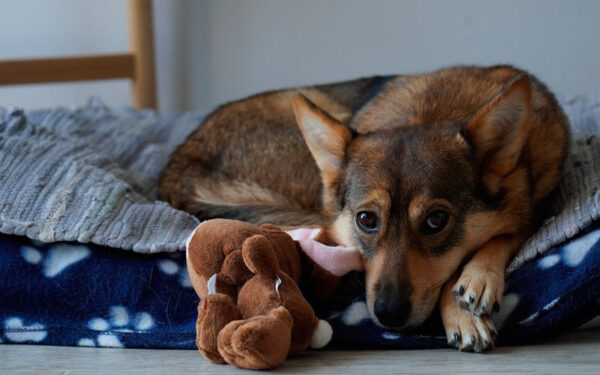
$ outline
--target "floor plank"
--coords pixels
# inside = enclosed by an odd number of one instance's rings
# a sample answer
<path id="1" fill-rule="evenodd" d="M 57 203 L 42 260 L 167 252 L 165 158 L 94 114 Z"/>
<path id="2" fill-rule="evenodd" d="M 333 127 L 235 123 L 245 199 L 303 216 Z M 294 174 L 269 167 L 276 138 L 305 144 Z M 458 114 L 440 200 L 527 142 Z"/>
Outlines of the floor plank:
<path id="1" fill-rule="evenodd" d="M 600 374 L 600 329 L 575 331 L 551 342 L 538 345 L 500 348 L 485 354 L 462 353 L 449 349 L 423 350 L 351 351 L 327 351 L 307 352 L 286 361 L 275 373 L 290 374 L 303 374 L 314 373 L 327 375 L 410 374 L 446 374 L 450 373 L 471 374 L 489 373 L 496 374 Z M 112 349 L 59 347 L 26 345 L 0 345 L 0 374 L 170 374 L 192 374 L 196 375 L 213 374 L 223 375 L 261 373 L 239 370 L 230 366 L 215 365 L 207 361 L 196 351 L 185 350 Z"/>

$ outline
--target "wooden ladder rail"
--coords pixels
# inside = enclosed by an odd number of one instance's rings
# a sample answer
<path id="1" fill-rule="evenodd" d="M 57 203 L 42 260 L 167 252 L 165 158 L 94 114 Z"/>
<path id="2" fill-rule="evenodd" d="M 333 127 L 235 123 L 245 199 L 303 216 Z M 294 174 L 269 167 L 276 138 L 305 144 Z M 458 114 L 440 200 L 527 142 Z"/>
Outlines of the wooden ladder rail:
<path id="1" fill-rule="evenodd" d="M 132 102 L 135 109 L 150 108 L 157 109 L 157 99 L 155 73 L 152 10 L 152 0 L 128 0 L 129 35 L 130 53 L 89 56 L 78 56 L 8 60 L 0 61 L 0 85 L 14 85 L 40 83 L 80 81 L 128 78 L 132 80 Z"/>

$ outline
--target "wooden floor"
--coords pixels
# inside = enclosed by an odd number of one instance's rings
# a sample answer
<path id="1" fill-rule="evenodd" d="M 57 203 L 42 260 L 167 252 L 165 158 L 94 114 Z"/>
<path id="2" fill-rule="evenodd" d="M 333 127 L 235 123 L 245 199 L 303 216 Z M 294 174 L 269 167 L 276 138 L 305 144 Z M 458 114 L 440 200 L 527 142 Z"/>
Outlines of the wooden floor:
<path id="1" fill-rule="evenodd" d="M 600 374 L 600 329 L 573 332 L 554 341 L 540 345 L 503 348 L 484 354 L 463 353 L 448 349 L 425 350 L 353 351 L 328 351 L 308 352 L 288 360 L 275 373 L 304 374 L 310 373 L 339 375 L 396 374 L 479 374 L 486 373 L 519 374 Z M 197 351 L 187 350 L 107 349 L 16 345 L 0 345 L 0 374 L 174 374 L 192 374 L 196 375 L 215 374 L 223 375 L 234 374 L 249 374 L 255 372 L 238 370 L 230 366 L 210 364 Z"/>

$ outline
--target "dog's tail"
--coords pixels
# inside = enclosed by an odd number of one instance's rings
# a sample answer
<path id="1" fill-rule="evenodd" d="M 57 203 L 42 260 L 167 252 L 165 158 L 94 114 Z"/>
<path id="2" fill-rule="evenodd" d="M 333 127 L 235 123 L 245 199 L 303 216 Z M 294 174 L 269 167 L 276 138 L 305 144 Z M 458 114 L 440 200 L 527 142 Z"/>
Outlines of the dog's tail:
<path id="1" fill-rule="evenodd" d="M 235 219 L 258 225 L 267 223 L 282 226 L 315 225 L 323 225 L 324 218 L 317 209 L 312 210 L 305 207 L 293 199 L 254 182 L 214 178 L 210 176 L 191 180 L 169 176 L 172 181 L 164 179 L 160 199 L 165 200 L 175 207 L 187 211 L 202 220 L 217 218 Z"/>
<path id="2" fill-rule="evenodd" d="M 318 213 L 306 210 L 296 206 L 290 205 L 281 206 L 258 203 L 238 204 L 208 204 L 199 202 L 186 209 L 202 220 L 206 220 L 216 218 L 223 218 L 241 220 L 255 225 L 259 225 L 267 223 L 282 226 L 321 225 L 324 223 L 324 217 Z"/>

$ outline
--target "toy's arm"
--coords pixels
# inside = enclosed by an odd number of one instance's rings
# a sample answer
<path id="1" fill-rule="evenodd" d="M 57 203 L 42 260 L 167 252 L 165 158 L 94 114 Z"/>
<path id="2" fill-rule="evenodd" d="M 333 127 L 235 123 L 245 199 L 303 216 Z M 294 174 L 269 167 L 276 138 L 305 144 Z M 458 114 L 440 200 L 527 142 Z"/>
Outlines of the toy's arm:
<path id="1" fill-rule="evenodd" d="M 355 248 L 340 246 L 329 246 L 319 241 L 319 236 L 322 230 L 321 228 L 299 228 L 286 231 L 294 240 L 298 242 L 304 253 L 314 261 L 317 265 L 334 275 L 340 277 L 352 271 L 364 271 L 361 253 Z"/>

